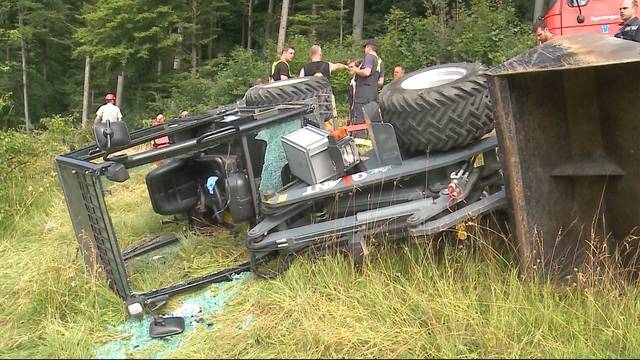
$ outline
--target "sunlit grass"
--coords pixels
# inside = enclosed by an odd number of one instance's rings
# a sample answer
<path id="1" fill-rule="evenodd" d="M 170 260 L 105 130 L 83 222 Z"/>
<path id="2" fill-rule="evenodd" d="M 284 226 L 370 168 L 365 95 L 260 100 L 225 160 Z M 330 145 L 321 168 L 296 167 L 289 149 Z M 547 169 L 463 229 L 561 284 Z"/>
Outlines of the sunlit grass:
<path id="1" fill-rule="evenodd" d="M 504 266 L 501 260 L 488 261 L 482 251 L 457 253 L 449 247 L 442 260 L 424 247 L 386 246 L 373 257 L 361 273 L 344 257 L 326 258 L 317 262 L 299 261 L 282 277 L 274 281 L 256 282 L 221 315 L 213 319 L 223 327 L 216 335 L 198 334 L 176 356 L 181 357 L 209 353 L 222 357 L 446 357 L 637 357 L 640 338 L 636 306 L 637 289 L 633 288 L 623 297 L 612 286 L 584 289 L 573 287 L 560 288 L 553 284 L 534 281 L 522 282 L 514 268 Z M 241 324 L 248 318 L 254 319 L 246 330 Z"/>
<path id="2" fill-rule="evenodd" d="M 313 261 L 305 257 L 299 258 L 283 276 L 269 281 L 249 279 L 221 315 L 208 315 L 216 330 L 184 333 L 183 346 L 171 357 L 241 357 L 245 358 L 282 357 L 602 357 L 639 357 L 640 349 L 640 319 L 638 315 L 638 289 L 618 279 L 614 273 L 580 273 L 576 284 L 557 284 L 538 279 L 524 281 L 520 278 L 511 251 L 497 251 L 502 239 L 488 231 L 470 226 L 471 237 L 462 251 L 452 245 L 453 234 L 438 239 L 440 246 L 397 244 L 375 245 L 363 269 L 356 269 L 347 255 L 332 256 Z M 100 278 L 92 278 L 85 270 L 73 233 L 64 199 L 58 186 L 51 186 L 50 190 L 38 192 L 30 209 L 13 220 L 11 229 L 0 234 L 0 332 L 0 357 L 93 357 L 97 346 L 115 337 L 108 327 L 124 322 L 123 302 L 112 293 Z M 146 191 L 143 170 L 132 173 L 129 182 L 111 185 L 107 202 L 123 249 L 152 233 L 175 233 L 181 241 L 164 253 L 151 254 L 130 261 L 128 267 L 134 288 L 147 290 L 236 264 L 247 259 L 241 236 L 237 239 L 222 229 L 214 237 L 194 234 L 183 225 L 160 225 L 162 217 L 152 212 Z M 39 179 L 27 179 L 18 186 L 38 186 Z"/>

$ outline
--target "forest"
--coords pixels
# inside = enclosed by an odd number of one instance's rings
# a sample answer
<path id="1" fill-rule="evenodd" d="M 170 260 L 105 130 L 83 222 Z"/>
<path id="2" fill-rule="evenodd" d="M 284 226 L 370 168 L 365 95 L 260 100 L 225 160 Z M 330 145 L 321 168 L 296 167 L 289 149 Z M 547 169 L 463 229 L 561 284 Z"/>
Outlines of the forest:
<path id="1" fill-rule="evenodd" d="M 390 73 L 393 64 L 401 64 L 409 71 L 440 63 L 464 61 L 495 65 L 535 44 L 530 29 L 533 6 L 528 0 L 428 0 L 392 1 L 283 0 L 5 0 L 0 7 L 0 128 L 28 130 L 44 128 L 44 119 L 60 115 L 79 125 L 91 122 L 107 91 L 119 91 L 118 103 L 129 126 L 136 128 L 146 124 L 161 110 L 171 119 L 183 109 L 196 112 L 237 101 L 258 78 L 267 79 L 271 62 L 277 60 L 277 48 L 292 46 L 299 50 L 291 66 L 295 74 L 307 60 L 307 49 L 314 44 L 322 45 L 325 60 L 345 63 L 349 58 L 362 56 L 360 44 L 369 38 L 376 38 L 381 45 L 380 53 Z M 332 84 L 339 106 L 346 101 L 347 74 L 336 74 Z"/>

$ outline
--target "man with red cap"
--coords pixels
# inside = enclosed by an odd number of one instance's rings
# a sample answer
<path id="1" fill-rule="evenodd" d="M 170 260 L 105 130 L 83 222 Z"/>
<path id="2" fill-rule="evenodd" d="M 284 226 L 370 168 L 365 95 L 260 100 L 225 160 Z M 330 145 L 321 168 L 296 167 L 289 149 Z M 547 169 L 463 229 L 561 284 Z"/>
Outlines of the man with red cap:
<path id="1" fill-rule="evenodd" d="M 106 103 L 99 108 L 96 113 L 95 123 L 110 121 L 111 122 L 122 121 L 122 115 L 119 107 L 115 105 L 116 97 L 113 93 L 110 92 L 106 94 L 105 99 Z"/>

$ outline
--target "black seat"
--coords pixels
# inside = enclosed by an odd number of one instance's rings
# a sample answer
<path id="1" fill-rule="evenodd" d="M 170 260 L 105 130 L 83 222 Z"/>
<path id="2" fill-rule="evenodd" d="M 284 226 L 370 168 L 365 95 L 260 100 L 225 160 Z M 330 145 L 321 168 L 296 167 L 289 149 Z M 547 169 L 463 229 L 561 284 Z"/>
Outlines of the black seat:
<path id="1" fill-rule="evenodd" d="M 146 176 L 146 183 L 152 205 L 155 212 L 162 215 L 173 215 L 187 212 L 196 206 L 198 199 L 198 195 L 196 179 L 189 170 L 186 159 L 172 160 L 163 162 L 161 166 L 149 172 Z"/>

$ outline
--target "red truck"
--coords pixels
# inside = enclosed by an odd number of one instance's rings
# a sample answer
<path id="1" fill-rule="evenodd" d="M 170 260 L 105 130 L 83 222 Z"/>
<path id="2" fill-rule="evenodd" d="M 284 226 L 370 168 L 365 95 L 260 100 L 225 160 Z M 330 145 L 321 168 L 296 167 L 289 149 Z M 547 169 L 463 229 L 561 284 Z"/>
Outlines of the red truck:
<path id="1" fill-rule="evenodd" d="M 555 35 L 567 35 L 588 32 L 613 35 L 620 29 L 621 21 L 619 14 L 619 7 L 622 0 L 537 0 L 536 7 L 544 20 L 551 33 Z"/>

